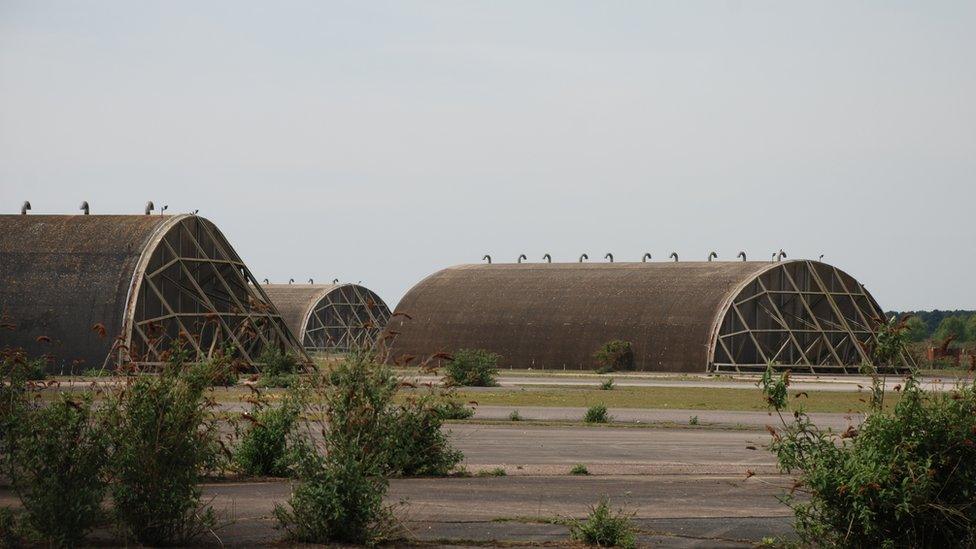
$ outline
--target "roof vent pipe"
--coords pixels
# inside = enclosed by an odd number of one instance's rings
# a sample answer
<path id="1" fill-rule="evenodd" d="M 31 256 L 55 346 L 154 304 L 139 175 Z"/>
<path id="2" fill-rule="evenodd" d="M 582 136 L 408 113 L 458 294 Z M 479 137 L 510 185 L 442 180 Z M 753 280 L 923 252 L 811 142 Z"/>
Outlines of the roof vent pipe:
<path id="1" fill-rule="evenodd" d="M 787 255 L 781 248 L 777 254 L 777 261 L 781 261 L 783 258 L 787 258 Z"/>
<path id="2" fill-rule="evenodd" d="M 151 215 L 151 213 L 154 209 L 154 203 L 151 201 L 147 201 L 145 205 L 144 212 L 145 215 Z"/>
<path id="3" fill-rule="evenodd" d="M 525 259 L 527 260 L 527 258 L 526 254 L 521 254 L 517 259 L 517 263 L 522 263 L 522 260 Z"/>
<path id="4" fill-rule="evenodd" d="M 288 282 L 288 284 L 292 284 L 296 281 L 292 278 L 290 278 Z"/>
<path id="5" fill-rule="evenodd" d="M 482 258 L 482 260 L 486 260 L 488 264 L 491 264 L 492 262 L 491 256 L 487 254 Z"/>
<path id="6" fill-rule="evenodd" d="M 545 253 L 547 254 L 544 254 L 543 259 L 546 260 L 547 263 L 551 263 L 552 261 L 551 255 L 549 253 Z"/>
<path id="7" fill-rule="evenodd" d="M 822 262 L 823 258 L 824 258 L 824 254 L 820 254 L 818 260 Z"/>
<path id="8" fill-rule="evenodd" d="M 652 255 L 649 253 L 645 253 L 642 258 L 642 262 L 646 262 L 647 260 L 652 259 Z"/>
<path id="9" fill-rule="evenodd" d="M 169 206 L 168 205 L 164 205 L 161 209 L 160 211 L 160 215 L 164 215 L 162 214 L 167 210 Z"/>
<path id="10" fill-rule="evenodd" d="M 263 281 L 263 283 L 267 285 L 268 283 L 269 285 L 269 280 L 268 278 L 264 278 Z"/>
<path id="11" fill-rule="evenodd" d="M 679 260 L 678 254 L 676 252 L 672 252 L 669 257 L 674 259 L 675 262 L 678 262 Z"/>
<path id="12" fill-rule="evenodd" d="M 85 216 L 90 214 L 90 209 L 89 204 L 87 201 L 83 201 L 80 206 L 79 209 L 83 211 Z"/>
<path id="13" fill-rule="evenodd" d="M 31 205 L 29 201 L 24 201 L 24 202 L 21 208 L 21 215 L 26 215 L 29 210 L 31 210 Z"/>
<path id="14" fill-rule="evenodd" d="M 308 280 L 308 284 L 312 285 L 313 284 L 314 284 L 313 278 L 309 278 Z"/>
<path id="15" fill-rule="evenodd" d="M 613 263 L 614 259 L 614 258 L 612 253 L 608 253 L 605 255 L 605 259 L 609 259 L 610 263 Z"/>
<path id="16" fill-rule="evenodd" d="M 712 251 L 708 256 L 708 260 L 710 263 L 713 259 L 717 259 L 717 253 L 714 251 Z"/>
<path id="17" fill-rule="evenodd" d="M 337 284 L 339 283 L 339 279 L 338 278 L 334 278 L 333 283 L 333 284 Z"/>
<path id="18" fill-rule="evenodd" d="M 741 250 L 737 256 L 738 257 L 742 258 L 742 261 L 747 261 L 747 259 L 746 252 L 742 251 Z"/>
<path id="19" fill-rule="evenodd" d="M 581 263 L 589 259 L 588 254 L 584 253 L 579 257 L 579 262 Z"/>

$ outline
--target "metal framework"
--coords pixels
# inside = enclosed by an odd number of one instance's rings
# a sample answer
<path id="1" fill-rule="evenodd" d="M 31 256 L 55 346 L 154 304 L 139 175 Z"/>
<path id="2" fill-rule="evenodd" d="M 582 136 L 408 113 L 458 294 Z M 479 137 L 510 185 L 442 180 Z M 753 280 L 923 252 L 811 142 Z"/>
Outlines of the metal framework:
<path id="1" fill-rule="evenodd" d="M 301 346 L 287 328 L 270 300 L 240 258 L 217 228 L 207 220 L 196 216 L 179 216 L 155 234 L 141 256 L 130 287 L 124 328 L 125 340 L 118 350 L 118 359 L 146 365 L 156 365 L 164 362 L 167 354 L 177 340 L 183 341 L 196 361 L 229 350 L 248 363 L 258 365 L 263 350 L 270 346 L 301 354 Z"/>
<path id="2" fill-rule="evenodd" d="M 311 311 L 306 322 L 302 342 L 306 351 L 323 353 L 334 352 L 346 352 L 356 349 L 367 349 L 372 347 L 390 318 L 390 311 L 386 304 L 372 291 L 359 285 L 347 284 L 337 286 L 320 300 Z"/>
<path id="3" fill-rule="evenodd" d="M 718 372 L 744 372 L 762 370 L 769 364 L 788 367 L 796 371 L 856 373 L 859 365 L 872 362 L 872 350 L 878 342 L 876 327 L 884 317 L 882 309 L 859 282 L 831 265 L 814 261 L 790 261 L 771 268 L 745 283 L 727 304 L 711 348 L 710 370 Z M 903 354 L 900 358 L 902 368 L 911 366 L 911 357 Z"/>

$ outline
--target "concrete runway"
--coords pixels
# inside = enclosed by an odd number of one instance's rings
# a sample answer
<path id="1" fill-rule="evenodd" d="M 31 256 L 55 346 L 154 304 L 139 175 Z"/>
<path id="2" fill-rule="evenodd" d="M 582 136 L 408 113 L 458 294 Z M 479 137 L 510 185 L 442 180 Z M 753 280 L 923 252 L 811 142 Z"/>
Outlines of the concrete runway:
<path id="1" fill-rule="evenodd" d="M 791 534 L 789 511 L 776 499 L 792 482 L 777 474 L 773 459 L 764 449 L 750 450 L 745 447 L 769 440 L 766 433 L 732 431 L 641 428 L 509 426 L 454 424 L 449 427 L 451 439 L 466 453 L 465 465 L 470 472 L 502 466 L 508 475 L 500 477 L 393 479 L 387 501 L 399 505 L 397 514 L 414 540 L 453 545 L 531 543 L 559 544 L 568 540 L 568 526 L 543 522 L 555 518 L 582 518 L 603 495 L 632 515 L 641 530 L 640 543 L 660 547 L 748 547 L 765 537 Z M 256 483 L 221 483 L 205 485 L 206 496 L 213 497 L 213 505 L 236 524 L 219 533 L 224 544 L 237 546 L 271 543 L 280 538 L 271 515 L 274 503 L 288 499 L 289 485 L 285 480 Z M 586 464 L 591 476 L 570 476 L 567 471 L 574 463 Z M 757 475 L 746 479 L 747 470 Z"/>
<path id="2" fill-rule="evenodd" d="M 568 526 L 543 522 L 555 518 L 582 518 L 603 495 L 632 515 L 641 530 L 641 543 L 662 547 L 748 547 L 765 537 L 791 534 L 789 511 L 775 499 L 792 483 L 778 473 L 772 456 L 760 447 L 770 438 L 765 432 L 643 427 L 494 425 L 456 423 L 447 427 L 451 439 L 465 454 L 465 467 L 472 473 L 495 467 L 504 467 L 508 476 L 404 479 L 393 479 L 387 501 L 398 506 L 396 513 L 414 540 L 451 546 L 532 543 L 563 545 L 568 539 Z M 273 505 L 287 500 L 291 486 L 285 479 L 262 482 L 220 482 L 203 485 L 204 495 L 228 525 L 217 532 L 223 544 L 241 547 L 280 543 L 283 533 L 274 528 Z M 586 464 L 591 476 L 569 476 L 569 468 L 576 463 Z M 17 503 L 9 488 L 0 487 L 0 506 Z M 747 470 L 756 474 L 747 479 Z"/>

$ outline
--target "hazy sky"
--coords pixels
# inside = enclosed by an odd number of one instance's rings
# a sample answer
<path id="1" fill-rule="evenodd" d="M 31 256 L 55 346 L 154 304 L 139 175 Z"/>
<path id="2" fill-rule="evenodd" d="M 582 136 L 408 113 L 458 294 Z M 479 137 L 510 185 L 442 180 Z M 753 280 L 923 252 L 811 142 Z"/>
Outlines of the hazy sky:
<path id="1" fill-rule="evenodd" d="M 13 213 L 29 198 L 36 213 L 75 213 L 81 199 L 90 201 L 93 213 L 139 213 L 147 199 L 179 212 L 198 210 L 219 225 L 258 278 L 362 281 L 393 304 L 416 282 L 437 269 L 492 254 L 496 262 L 551 253 L 557 261 L 575 261 L 579 253 L 637 261 L 646 250 L 662 260 L 674 249 L 684 259 L 703 260 L 711 249 L 730 260 L 740 249 L 761 260 L 783 247 L 792 258 L 820 255 L 863 281 L 885 308 L 976 308 L 976 6 L 974 2 L 569 2 L 477 2 L 54 2 L 0 0 L 0 211 Z"/>

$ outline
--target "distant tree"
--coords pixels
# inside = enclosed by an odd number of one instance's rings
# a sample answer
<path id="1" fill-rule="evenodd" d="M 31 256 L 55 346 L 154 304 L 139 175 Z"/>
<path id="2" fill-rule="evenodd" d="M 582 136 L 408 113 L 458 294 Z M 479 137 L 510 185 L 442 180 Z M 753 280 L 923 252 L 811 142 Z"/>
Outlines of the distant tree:
<path id="1" fill-rule="evenodd" d="M 969 318 L 966 324 L 967 339 L 970 341 L 976 341 L 976 314 L 972 314 Z"/>
<path id="2" fill-rule="evenodd" d="M 944 317 L 935 331 L 934 337 L 939 340 L 943 340 L 948 337 L 955 336 L 955 341 L 966 341 L 967 333 L 966 317 L 958 315 Z"/>
<path id="3" fill-rule="evenodd" d="M 917 342 L 923 341 L 929 337 L 929 330 L 927 325 L 919 316 L 913 316 L 906 321 L 907 335 L 910 341 Z"/>

